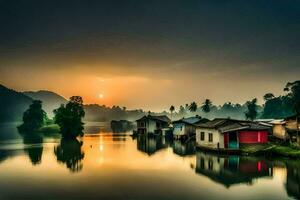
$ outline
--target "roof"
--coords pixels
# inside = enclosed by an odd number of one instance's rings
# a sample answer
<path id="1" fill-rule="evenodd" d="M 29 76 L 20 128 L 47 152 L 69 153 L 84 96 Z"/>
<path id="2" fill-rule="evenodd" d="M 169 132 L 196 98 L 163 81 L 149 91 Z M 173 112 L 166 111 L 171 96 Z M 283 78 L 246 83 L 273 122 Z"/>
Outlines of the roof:
<path id="1" fill-rule="evenodd" d="M 213 120 L 199 125 L 198 127 L 205 128 L 213 128 L 218 130 L 223 133 L 226 132 L 228 132 L 240 130 L 267 130 L 271 127 L 263 125 L 258 122 L 242 120 L 228 119 L 217 118 Z"/>
<path id="2" fill-rule="evenodd" d="M 216 118 L 211 121 L 207 121 L 209 122 L 199 124 L 198 126 L 204 128 L 216 128 L 222 125 L 227 122 L 232 121 L 231 119 L 223 118 Z"/>
<path id="3" fill-rule="evenodd" d="M 196 117 L 183 118 L 179 120 L 171 122 L 174 124 L 177 123 L 182 123 L 194 125 L 198 123 L 203 123 L 209 121 L 208 119 L 199 117 L 200 116 L 194 116 Z"/>
<path id="4" fill-rule="evenodd" d="M 296 115 L 298 114 L 296 114 L 285 118 L 285 120 L 292 120 L 296 119 L 296 117 L 300 118 L 300 114 Z"/>
<path id="5" fill-rule="evenodd" d="M 148 120 L 150 119 L 151 120 L 166 122 L 169 123 L 172 121 L 165 115 L 156 116 L 150 115 L 145 116 L 147 115 L 144 116 L 141 118 L 135 121 Z"/>

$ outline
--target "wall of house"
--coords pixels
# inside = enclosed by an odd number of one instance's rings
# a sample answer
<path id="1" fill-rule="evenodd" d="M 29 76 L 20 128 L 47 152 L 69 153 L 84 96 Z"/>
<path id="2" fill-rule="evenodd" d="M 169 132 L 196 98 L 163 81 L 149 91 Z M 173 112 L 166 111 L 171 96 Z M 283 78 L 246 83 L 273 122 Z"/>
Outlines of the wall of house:
<path id="1" fill-rule="evenodd" d="M 218 157 L 214 155 L 208 154 L 198 151 L 196 154 L 196 169 L 199 170 L 209 171 L 217 174 L 221 172 L 224 168 L 224 165 L 225 161 L 224 157 Z"/>
<path id="2" fill-rule="evenodd" d="M 198 145 L 211 148 L 218 148 L 218 144 L 219 144 L 219 148 L 224 148 L 224 139 L 223 134 L 222 134 L 217 130 L 216 129 L 202 128 L 198 127 L 197 129 L 196 127 L 196 141 L 197 145 Z M 213 141 L 211 142 L 209 142 L 209 133 L 212 133 L 213 135 Z M 204 141 L 201 140 L 201 132 L 204 132 L 205 138 L 204 136 Z"/>
<path id="3" fill-rule="evenodd" d="M 239 136 L 238 134 L 239 139 L 239 143 L 242 144 L 260 143 L 267 143 L 268 141 L 268 131 L 239 131 Z"/>
<path id="4" fill-rule="evenodd" d="M 196 130 L 195 126 L 194 126 L 187 124 L 185 126 L 185 134 L 191 136 L 191 135 L 195 135 L 196 134 Z"/>
<path id="5" fill-rule="evenodd" d="M 185 133 L 185 127 L 184 123 L 176 123 L 174 124 L 173 125 L 173 129 L 174 127 L 173 131 L 173 135 L 178 136 L 184 135 Z"/>
<path id="6" fill-rule="evenodd" d="M 297 130 L 297 124 L 296 120 L 287 120 L 286 123 L 286 128 L 293 130 Z M 298 128 L 300 128 L 300 122 L 298 122 Z"/>
<path id="7" fill-rule="evenodd" d="M 287 137 L 287 135 L 285 127 L 283 124 L 274 124 L 273 127 L 273 136 L 274 136 L 280 139 L 286 139 Z"/>
<path id="8" fill-rule="evenodd" d="M 156 129 L 156 121 L 152 120 L 148 120 L 147 125 L 147 132 L 150 133 L 154 133 Z"/>

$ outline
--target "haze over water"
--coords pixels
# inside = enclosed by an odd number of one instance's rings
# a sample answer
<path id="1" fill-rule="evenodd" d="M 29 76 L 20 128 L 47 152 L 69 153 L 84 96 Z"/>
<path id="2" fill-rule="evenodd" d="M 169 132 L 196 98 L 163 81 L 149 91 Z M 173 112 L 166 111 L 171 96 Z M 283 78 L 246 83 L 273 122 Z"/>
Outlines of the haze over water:
<path id="1" fill-rule="evenodd" d="M 168 140 L 162 137 L 152 138 L 139 137 L 134 139 L 129 133 L 112 134 L 103 123 L 93 123 L 93 126 L 86 127 L 86 135 L 76 143 L 62 143 L 59 138 L 44 138 L 40 140 L 21 139 L 11 140 L 2 139 L 1 143 L 0 182 L 0 199 L 7 199 L 173 199 L 291 199 L 299 197 L 299 188 L 300 180 L 297 175 L 300 171 L 300 166 L 294 161 L 284 159 L 280 160 L 276 159 L 271 160 L 258 157 L 250 157 L 226 156 L 220 157 L 194 150 L 193 145 Z M 93 130 L 93 134 L 88 133 Z"/>

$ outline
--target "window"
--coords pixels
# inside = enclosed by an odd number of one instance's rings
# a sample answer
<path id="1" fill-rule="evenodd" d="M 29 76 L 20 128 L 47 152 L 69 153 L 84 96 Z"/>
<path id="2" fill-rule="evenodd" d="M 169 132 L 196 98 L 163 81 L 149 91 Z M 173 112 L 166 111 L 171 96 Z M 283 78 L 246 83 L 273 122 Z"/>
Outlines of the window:
<path id="1" fill-rule="evenodd" d="M 209 142 L 213 142 L 213 134 L 211 133 L 209 133 Z"/>
<path id="2" fill-rule="evenodd" d="M 205 140 L 205 132 L 201 132 L 200 134 L 201 134 L 200 136 L 200 140 L 203 141 Z"/>

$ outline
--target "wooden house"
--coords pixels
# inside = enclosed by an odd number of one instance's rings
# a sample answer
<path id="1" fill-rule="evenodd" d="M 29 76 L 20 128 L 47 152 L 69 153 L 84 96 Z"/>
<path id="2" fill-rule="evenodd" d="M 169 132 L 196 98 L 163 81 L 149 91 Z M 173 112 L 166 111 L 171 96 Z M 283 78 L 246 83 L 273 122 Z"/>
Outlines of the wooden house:
<path id="1" fill-rule="evenodd" d="M 256 122 L 240 120 L 218 118 L 211 121 L 198 125 L 196 129 L 196 143 L 197 147 L 211 150 L 226 151 L 230 151 L 234 152 L 239 150 L 242 145 L 260 144 L 264 144 L 268 142 L 268 134 L 270 127 L 262 125 Z"/>
<path id="2" fill-rule="evenodd" d="M 283 119 L 260 119 L 255 121 L 258 122 L 262 125 L 269 126 L 271 130 L 271 135 L 272 133 L 273 138 L 281 140 L 288 140 L 290 138 L 288 133 L 286 129 L 286 121 Z"/>
<path id="3" fill-rule="evenodd" d="M 149 134 L 147 133 L 154 134 L 162 134 L 164 128 L 168 128 L 170 124 L 171 121 L 167 116 L 163 115 L 159 116 L 147 115 L 148 116 L 143 116 L 143 117 L 137 120 L 136 119 L 137 125 L 137 133 L 140 134 Z"/>
<path id="4" fill-rule="evenodd" d="M 200 116 L 194 116 L 196 117 L 183 118 L 179 120 L 175 121 L 172 122 L 173 128 L 173 137 L 176 139 L 188 138 L 196 135 L 196 125 L 202 123 L 209 121 L 209 120 L 205 118 L 201 118 Z"/>
<path id="5" fill-rule="evenodd" d="M 299 139 L 300 131 L 300 115 L 295 115 L 285 118 L 285 126 L 286 130 L 290 137 L 292 141 L 300 143 L 300 137 Z"/>

